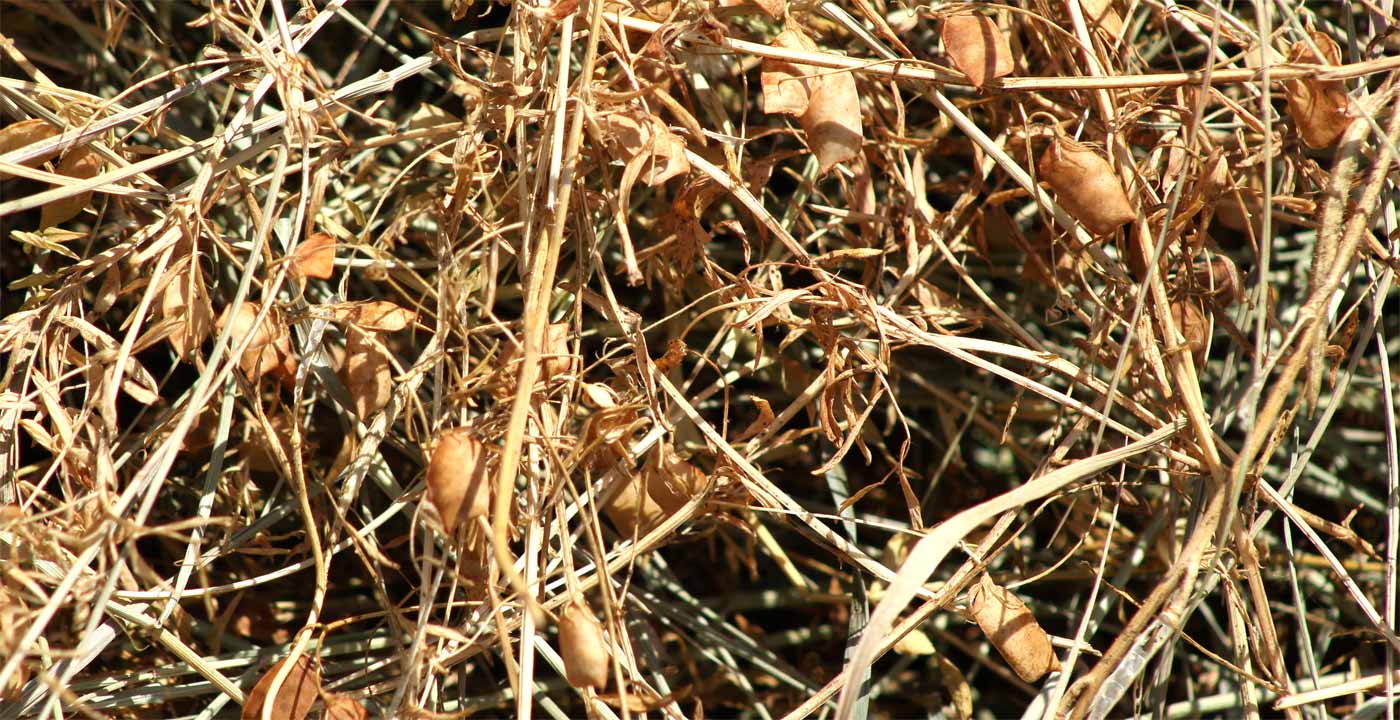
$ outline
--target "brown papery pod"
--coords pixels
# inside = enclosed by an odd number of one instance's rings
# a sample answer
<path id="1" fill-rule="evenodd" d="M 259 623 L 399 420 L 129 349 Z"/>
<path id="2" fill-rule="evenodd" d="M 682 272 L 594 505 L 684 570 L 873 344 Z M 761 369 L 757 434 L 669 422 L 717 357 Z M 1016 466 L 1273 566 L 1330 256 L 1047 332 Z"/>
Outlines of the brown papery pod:
<path id="1" fill-rule="evenodd" d="M 1194 298 L 1184 297 L 1171 302 L 1170 309 L 1175 328 L 1185 338 L 1184 347 L 1192 353 L 1197 368 L 1200 369 L 1205 359 L 1205 353 L 1210 332 L 1209 323 L 1198 300 Z"/>
<path id="2" fill-rule="evenodd" d="M 309 278 L 328 279 L 333 275 L 337 242 L 334 237 L 324 232 L 317 232 L 306 239 L 293 251 L 292 260 L 297 271 L 302 275 Z"/>
<path id="3" fill-rule="evenodd" d="M 1112 0 L 1079 0 L 1086 23 L 1092 29 L 1100 29 L 1116 40 L 1122 37 L 1124 26 L 1122 18 L 1114 7 Z"/>
<path id="4" fill-rule="evenodd" d="M 392 395 L 392 367 L 390 355 L 384 347 L 369 334 L 352 327 L 347 329 L 346 355 L 343 370 L 344 381 L 354 402 L 357 415 L 362 419 L 366 419 L 387 405 Z"/>
<path id="5" fill-rule="evenodd" d="M 813 92 L 807 108 L 800 118 L 800 123 L 807 135 L 807 141 L 818 161 L 818 173 L 824 174 L 837 164 L 854 159 L 859 155 L 863 140 L 863 130 L 859 95 L 854 74 L 850 71 L 824 70 L 822 74 L 812 79 Z"/>
<path id="6" fill-rule="evenodd" d="M 369 716 L 368 712 L 360 702 L 345 696 L 335 696 L 328 699 L 321 720 L 366 720 Z"/>
<path id="7" fill-rule="evenodd" d="M 1050 672 L 1061 668 L 1048 635 L 1025 604 L 1013 593 L 993 582 L 989 576 L 983 575 L 978 586 L 971 591 L 971 613 L 975 621 L 989 640 L 1017 675 L 1025 682 L 1034 682 Z"/>
<path id="8" fill-rule="evenodd" d="M 1237 267 L 1233 260 L 1226 255 L 1215 254 L 1209 261 L 1197 260 L 1193 265 L 1193 274 L 1196 281 L 1216 303 L 1223 307 L 1235 304 L 1243 297 L 1243 284 Z"/>
<path id="9" fill-rule="evenodd" d="M 649 473 L 643 472 L 632 475 L 621 481 L 622 485 L 611 499 L 603 505 L 603 511 L 622 535 L 627 538 L 643 535 L 665 520 L 669 513 L 653 497 L 650 486 L 655 478 Z"/>
<path id="10" fill-rule="evenodd" d="M 232 306 L 226 307 L 217 324 L 220 331 L 231 325 L 231 347 L 237 347 L 248 336 L 252 336 L 240 359 L 240 368 L 253 379 L 259 378 L 284 364 L 284 355 L 290 355 L 290 338 L 285 328 L 280 327 L 275 310 L 270 312 L 259 324 L 256 318 L 262 308 L 258 302 L 246 301 L 236 309 Z"/>
<path id="11" fill-rule="evenodd" d="M 762 62 L 760 75 L 762 108 L 766 114 L 787 114 L 799 116 L 806 112 L 812 93 L 810 78 L 821 70 L 812 66 L 794 63 L 784 60 L 765 58 Z M 817 45 L 807 36 L 795 28 L 788 28 L 775 37 L 771 44 L 779 48 L 809 52 L 817 51 Z"/>
<path id="12" fill-rule="evenodd" d="M 1302 78 L 1284 83 L 1288 112 L 1297 125 L 1304 144 L 1313 149 L 1331 146 L 1338 140 L 1352 120 L 1344 81 Z M 1341 65 L 1341 51 L 1337 43 L 1325 33 L 1311 30 L 1310 37 L 1323 54 L 1320 58 L 1309 44 L 1301 41 L 1292 45 L 1287 62 L 1331 65 Z"/>
<path id="13" fill-rule="evenodd" d="M 0 155 L 4 155 L 59 135 L 60 129 L 40 118 L 34 118 L 13 123 L 0 130 Z M 22 163 L 25 167 L 35 167 L 56 156 L 59 151 L 55 150 Z"/>
<path id="14" fill-rule="evenodd" d="M 984 88 L 988 80 L 1009 75 L 1014 69 L 1014 62 L 1007 37 L 992 18 L 977 13 L 948 17 L 944 22 L 941 33 L 943 45 L 954 66 L 965 75 L 979 89 Z"/>
<path id="15" fill-rule="evenodd" d="M 564 664 L 566 678 L 573 687 L 601 689 L 607 686 L 610 662 L 602 625 L 583 601 L 575 600 L 566 605 L 561 612 L 559 622 L 559 651 Z"/>
<path id="16" fill-rule="evenodd" d="M 451 536 L 461 522 L 488 515 L 490 508 L 490 479 L 485 446 L 468 428 L 459 427 L 444 431 L 433 449 L 427 472 L 427 496 L 437 511 L 447 533 Z"/>
<path id="17" fill-rule="evenodd" d="M 552 323 L 545 328 L 541 348 L 541 378 L 547 382 L 552 379 L 566 376 L 578 367 L 578 358 L 574 355 L 569 342 L 572 329 L 570 323 Z"/>
<path id="18" fill-rule="evenodd" d="M 270 717 L 276 720 L 302 720 L 306 718 L 319 695 L 321 684 L 320 672 L 314 665 L 312 659 L 304 655 L 298 657 L 275 696 L 269 698 L 269 693 L 274 679 L 287 660 L 279 661 L 267 669 L 247 697 L 240 716 L 241 720 L 260 720 L 264 706 L 271 702 Z"/>
<path id="19" fill-rule="evenodd" d="M 90 204 L 93 192 L 89 190 L 72 196 L 49 202 L 42 207 L 39 228 L 42 229 L 61 224 L 74 217 Z M 102 169 L 102 158 L 86 148 L 79 148 L 72 151 L 63 159 L 55 170 L 57 174 L 67 176 L 76 180 L 85 180 L 96 176 Z"/>
<path id="20" fill-rule="evenodd" d="M 166 319 L 175 319 L 175 327 L 167 339 L 178 358 L 188 359 L 192 351 L 198 348 L 213 328 L 213 313 L 201 271 L 196 263 L 192 263 L 171 280 L 163 291 L 161 304 L 162 314 Z"/>
<path id="21" fill-rule="evenodd" d="M 1090 147 L 1062 135 L 1058 135 L 1037 161 L 1037 170 L 1041 179 L 1047 181 L 1053 190 L 1060 205 L 1095 235 L 1108 235 L 1136 218 L 1136 213 L 1118 177 L 1106 160 Z"/>
<path id="22" fill-rule="evenodd" d="M 667 516 L 673 515 L 680 511 L 691 499 L 705 490 L 708 479 L 705 472 L 688 462 L 669 454 L 662 462 L 660 467 L 651 470 L 648 485 L 648 490 L 652 497 L 661 507 Z"/>

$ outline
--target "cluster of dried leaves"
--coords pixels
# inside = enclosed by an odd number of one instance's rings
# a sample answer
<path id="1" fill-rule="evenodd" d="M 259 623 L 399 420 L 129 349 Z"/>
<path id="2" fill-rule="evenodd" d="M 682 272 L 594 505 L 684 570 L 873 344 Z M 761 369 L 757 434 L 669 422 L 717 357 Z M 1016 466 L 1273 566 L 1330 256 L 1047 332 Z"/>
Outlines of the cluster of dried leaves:
<path id="1" fill-rule="evenodd" d="M 1073 0 L 982 3 L 669 1 L 204 3 L 13 0 L 0 9 L 0 282 L 0 718 L 69 715 L 184 718 L 547 717 L 1116 717 L 1140 713 L 1372 717 L 1395 702 L 1400 494 L 1392 371 L 1400 322 L 1386 310 L 1397 265 L 1400 48 L 1388 3 L 1232 5 Z"/>

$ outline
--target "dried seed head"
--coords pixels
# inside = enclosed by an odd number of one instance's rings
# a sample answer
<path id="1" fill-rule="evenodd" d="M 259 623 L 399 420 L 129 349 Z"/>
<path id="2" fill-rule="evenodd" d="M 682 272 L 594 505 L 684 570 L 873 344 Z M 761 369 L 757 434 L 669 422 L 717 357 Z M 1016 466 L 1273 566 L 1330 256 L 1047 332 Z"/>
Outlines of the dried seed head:
<path id="1" fill-rule="evenodd" d="M 577 688 L 591 687 L 598 690 L 607 686 L 609 671 L 609 654 L 601 624 L 583 601 L 575 600 L 564 607 L 559 618 L 559 651 L 564 663 L 566 678 L 571 685 Z"/>
<path id="2" fill-rule="evenodd" d="M 945 20 L 941 32 L 943 45 L 953 64 L 979 89 L 984 88 L 988 80 L 1009 75 L 1014 69 L 1014 63 L 1007 38 L 992 18 L 979 14 L 966 14 L 949 17 Z"/>
<path id="3" fill-rule="evenodd" d="M 304 655 L 298 657 L 275 696 L 268 698 L 274 679 L 287 660 L 279 661 L 267 669 L 249 694 L 242 708 L 241 720 L 257 720 L 261 718 L 264 705 L 270 702 L 272 706 L 270 717 L 279 720 L 302 720 L 306 718 L 319 695 L 321 685 L 320 672 L 314 665 L 312 659 Z"/>
<path id="4" fill-rule="evenodd" d="M 1060 665 L 1048 635 L 1025 604 L 1016 595 L 994 583 L 989 576 L 984 575 L 979 584 L 971 593 L 971 613 L 975 621 L 996 649 L 1023 681 L 1034 682 L 1049 672 L 1060 669 Z"/>
<path id="5" fill-rule="evenodd" d="M 1063 136 L 1057 136 L 1038 161 L 1037 168 L 1039 175 L 1055 190 L 1058 202 L 1094 235 L 1107 235 L 1136 218 L 1136 213 L 1118 178 L 1106 160 L 1091 148 Z"/>
<path id="6" fill-rule="evenodd" d="M 465 426 L 444 431 L 433 450 L 427 472 L 427 494 L 449 535 L 453 534 L 460 523 L 478 517 L 486 516 L 490 509 L 489 473 L 485 446 Z"/>

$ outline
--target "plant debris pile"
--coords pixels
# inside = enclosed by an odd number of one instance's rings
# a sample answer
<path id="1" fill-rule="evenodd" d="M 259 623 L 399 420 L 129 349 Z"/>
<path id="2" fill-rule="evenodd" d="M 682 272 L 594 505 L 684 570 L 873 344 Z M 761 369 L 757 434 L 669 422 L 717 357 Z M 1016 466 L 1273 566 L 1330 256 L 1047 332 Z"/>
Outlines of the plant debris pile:
<path id="1" fill-rule="evenodd" d="M 607 0 L 216 0 L 201 2 L 8 0 L 0 18 L 0 717 L 259 718 L 633 717 L 864 718 L 1381 716 L 1397 694 L 1400 493 L 1395 404 L 1400 38 L 1389 0 L 1349 3 L 1048 0 L 972 3 Z"/>

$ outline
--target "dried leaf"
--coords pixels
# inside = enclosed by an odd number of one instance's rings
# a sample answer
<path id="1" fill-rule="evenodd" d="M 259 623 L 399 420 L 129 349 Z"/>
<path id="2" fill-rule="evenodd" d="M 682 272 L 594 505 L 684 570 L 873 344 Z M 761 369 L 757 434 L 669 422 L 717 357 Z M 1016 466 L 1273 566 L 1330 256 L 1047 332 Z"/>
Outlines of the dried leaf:
<path id="1" fill-rule="evenodd" d="M 5 155 L 56 136 L 60 133 L 60 129 L 39 118 L 34 118 L 13 123 L 0 130 L 0 156 Z M 59 151 L 55 150 L 22 163 L 25 167 L 36 167 L 56 156 Z"/>
<path id="2" fill-rule="evenodd" d="M 293 252 L 294 267 L 304 276 L 309 278 L 328 279 L 333 275 L 336 249 L 336 241 L 334 237 L 325 232 L 318 232 L 303 241 Z"/>
<path id="3" fill-rule="evenodd" d="M 1060 205 L 1095 235 L 1107 235 L 1136 218 L 1136 213 L 1118 178 L 1106 160 L 1092 149 L 1065 136 L 1057 136 L 1038 161 L 1037 169 L 1041 179 L 1047 181 L 1055 192 Z"/>
<path id="4" fill-rule="evenodd" d="M 988 80 L 1009 75 L 1015 68 L 1008 39 L 992 18 L 979 14 L 966 14 L 949 17 L 944 22 L 941 34 L 943 45 L 954 65 L 979 89 L 984 88 Z"/>
<path id="5" fill-rule="evenodd" d="M 433 450 L 427 472 L 427 497 L 437 511 L 447 533 L 451 536 L 461 522 L 488 515 L 490 508 L 490 477 L 484 444 L 474 436 L 469 428 L 457 427 L 443 432 Z"/>
<path id="6" fill-rule="evenodd" d="M 387 332 L 395 332 L 403 330 L 412 324 L 416 318 L 416 313 L 388 301 L 371 300 L 339 303 L 327 306 L 333 321 L 353 325 L 364 330 Z"/>
<path id="7" fill-rule="evenodd" d="M 248 695 L 242 709 L 241 720 L 257 720 L 261 718 L 264 705 L 270 701 L 272 705 L 270 716 L 276 720 L 302 720 L 307 717 L 320 692 L 321 683 L 320 672 L 313 665 L 312 659 L 304 655 L 298 657 L 275 696 L 269 699 L 268 695 L 276 675 L 286 662 L 285 658 L 268 668 Z"/>
<path id="8" fill-rule="evenodd" d="M 1326 81 L 1314 78 L 1302 78 L 1284 83 L 1288 113 L 1293 119 L 1305 144 L 1313 149 L 1331 146 L 1340 138 L 1352 120 L 1345 84 L 1339 80 Z M 1311 31 L 1311 37 L 1323 54 L 1320 58 L 1307 43 L 1301 41 L 1293 45 L 1288 57 L 1289 63 L 1311 63 L 1336 66 L 1341 64 L 1342 57 L 1340 47 L 1329 35 L 1318 31 Z"/>
<path id="9" fill-rule="evenodd" d="M 90 204 L 92 196 L 91 190 L 45 204 L 41 211 L 40 229 L 51 227 L 63 223 L 77 215 Z M 95 176 L 100 172 L 102 165 L 101 157 L 84 147 L 71 151 L 60 163 L 55 173 L 79 180 L 85 180 Z"/>
<path id="10" fill-rule="evenodd" d="M 734 442 L 741 442 L 757 436 L 768 428 L 776 420 L 770 404 L 766 399 L 759 397 L 753 397 L 752 401 L 759 415 L 751 422 L 749 426 L 736 437 Z"/>
<path id="11" fill-rule="evenodd" d="M 1049 672 L 1060 669 L 1060 665 L 1048 635 L 1039 624 L 1027 606 L 1013 593 L 993 582 L 989 576 L 983 574 L 979 586 L 971 591 L 971 613 L 975 621 L 989 640 L 1020 678 L 1026 682 L 1034 682 Z"/>
<path id="12" fill-rule="evenodd" d="M 357 415 L 364 421 L 387 405 L 392 395 L 392 368 L 391 357 L 383 345 L 363 331 L 352 328 L 347 333 L 346 354 L 342 372 L 346 386 L 353 399 Z"/>
<path id="13" fill-rule="evenodd" d="M 601 624 L 582 600 L 575 600 L 564 607 L 559 617 L 559 653 L 564 662 L 566 678 L 571 685 L 577 688 L 591 687 L 595 689 L 601 689 L 607 686 L 610 665 L 608 652 Z"/>

